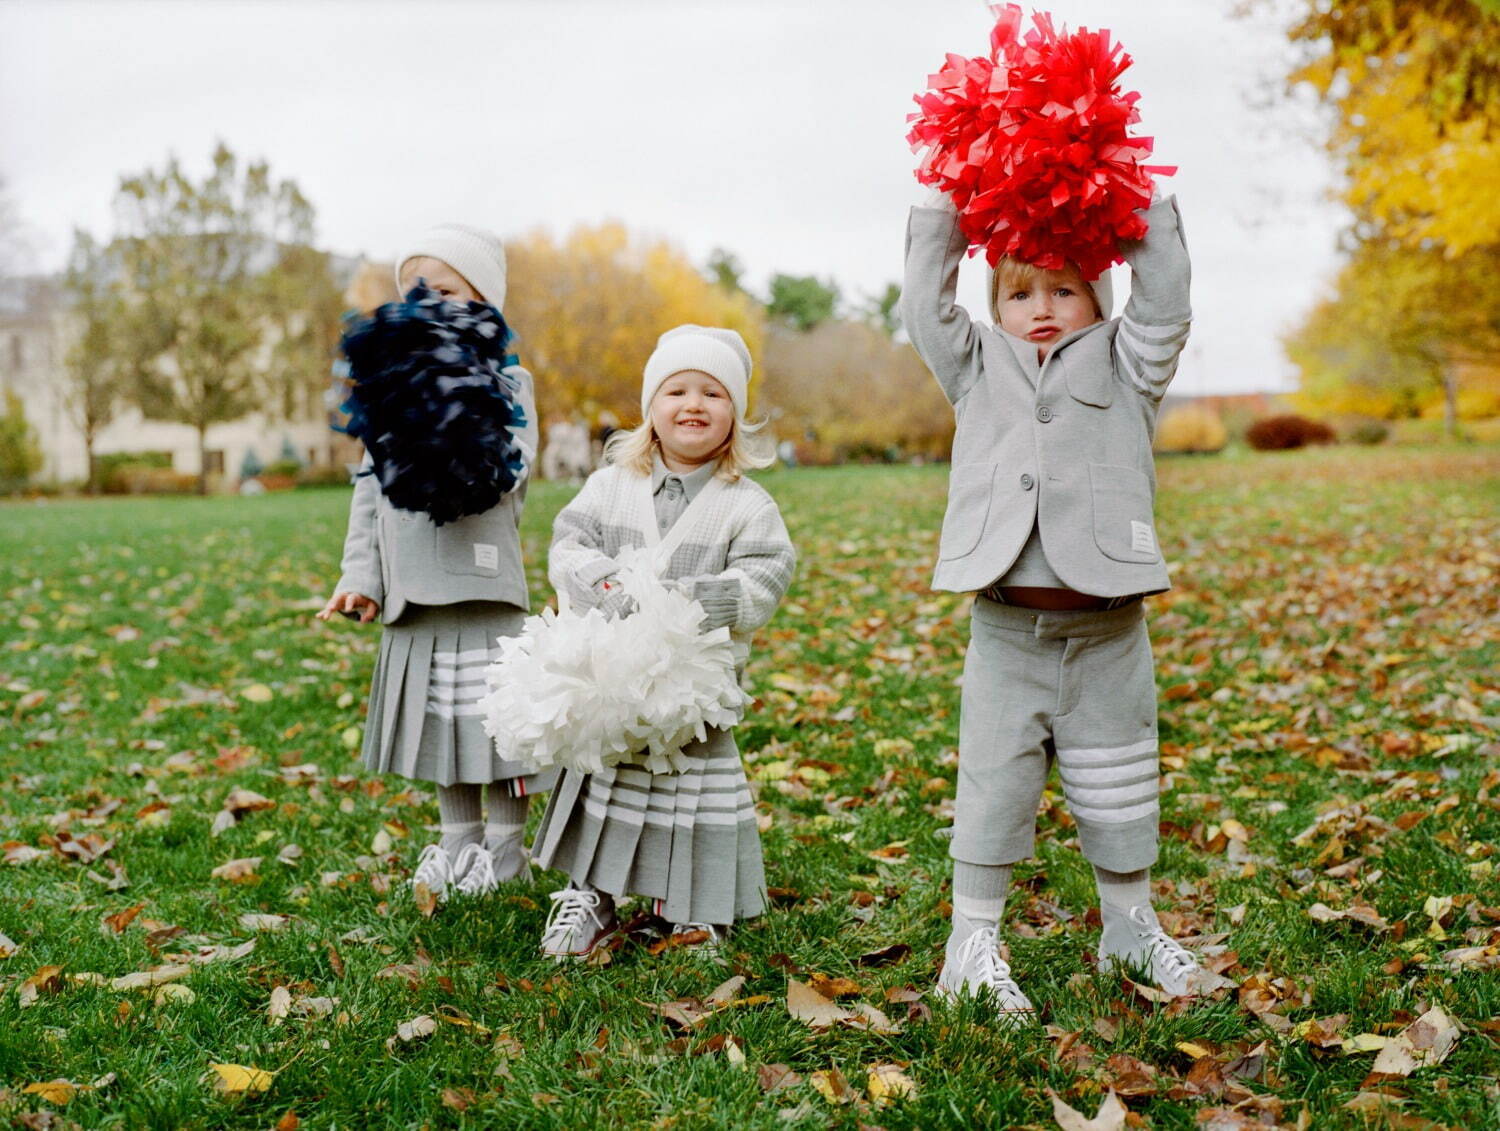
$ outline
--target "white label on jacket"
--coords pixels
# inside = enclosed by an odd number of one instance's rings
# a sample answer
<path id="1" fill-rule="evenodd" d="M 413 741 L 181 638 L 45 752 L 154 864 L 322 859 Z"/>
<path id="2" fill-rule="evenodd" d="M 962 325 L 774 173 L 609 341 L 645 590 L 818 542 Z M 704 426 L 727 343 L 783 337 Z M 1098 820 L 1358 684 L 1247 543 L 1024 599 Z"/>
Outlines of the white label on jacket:
<path id="1" fill-rule="evenodd" d="M 1131 545 L 1133 551 L 1145 554 L 1156 554 L 1156 549 L 1154 535 L 1151 525 L 1135 520 L 1131 520 Z"/>
<path id="2" fill-rule="evenodd" d="M 475 566 L 479 568 L 492 569 L 498 569 L 498 545 L 475 543 L 474 550 Z"/>

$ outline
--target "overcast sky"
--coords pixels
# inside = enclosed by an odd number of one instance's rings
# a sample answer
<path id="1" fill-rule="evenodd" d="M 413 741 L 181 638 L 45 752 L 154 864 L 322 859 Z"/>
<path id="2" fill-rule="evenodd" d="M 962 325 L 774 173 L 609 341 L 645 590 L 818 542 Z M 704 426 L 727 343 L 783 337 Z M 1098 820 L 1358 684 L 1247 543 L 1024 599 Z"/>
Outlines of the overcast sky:
<path id="1" fill-rule="evenodd" d="M 218 137 L 242 157 L 266 157 L 275 176 L 293 178 L 317 208 L 319 243 L 336 251 L 390 259 L 409 234 L 442 219 L 464 219 L 508 234 L 619 218 L 634 230 L 669 237 L 700 263 L 716 245 L 735 252 L 758 291 L 774 271 L 831 277 L 856 300 L 900 276 L 905 209 L 921 197 L 903 134 L 912 96 L 949 53 L 983 54 L 992 18 L 981 0 L 700 0 L 376 3 L 337 0 L 172 2 L 0 0 L 0 171 L 17 212 L 30 225 L 39 269 L 60 267 L 75 225 L 109 236 L 111 199 L 120 175 L 160 165 L 170 151 L 201 172 Z M 1331 177 L 1308 107 L 1285 99 L 1279 85 L 1289 57 L 1275 8 L 1287 0 L 1262 0 L 1255 18 L 1234 19 L 1235 0 L 1072 0 L 1048 8 L 1069 26 L 1109 27 L 1135 60 L 1123 85 L 1142 92 L 1140 132 L 1157 138 L 1156 160 L 1182 168 L 1167 184 L 1178 194 L 1194 263 L 1195 328 L 1176 391 L 1198 393 L 1289 387 L 1294 377 L 1277 341 L 1330 278 L 1341 213 L 1326 201 Z M 971 310 L 983 308 L 977 261 L 960 290 Z"/>

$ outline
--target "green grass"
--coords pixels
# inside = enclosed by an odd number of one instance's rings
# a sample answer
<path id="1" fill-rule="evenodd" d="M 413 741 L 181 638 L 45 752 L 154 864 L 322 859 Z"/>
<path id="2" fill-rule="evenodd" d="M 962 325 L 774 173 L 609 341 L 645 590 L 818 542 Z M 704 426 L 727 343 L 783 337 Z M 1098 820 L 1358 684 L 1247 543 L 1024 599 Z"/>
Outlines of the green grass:
<path id="1" fill-rule="evenodd" d="M 0 963 L 0 1120 L 49 1107 L 26 1084 L 115 1078 L 65 1104 L 65 1117 L 87 1127 L 267 1127 L 294 1111 L 305 1128 L 409 1126 L 910 1127 L 1051 1125 L 1049 1088 L 1091 1116 L 1129 1054 L 1156 1069 L 1154 1091 L 1128 1100 L 1154 1127 L 1193 1128 L 1199 1112 L 1234 1100 L 1181 1096 L 1196 1041 L 1222 1057 L 1266 1041 L 1264 1074 L 1244 1086 L 1287 1125 L 1362 1126 L 1343 1105 L 1359 1093 L 1374 1056 L 1325 1050 L 1261 1022 L 1232 992 L 1185 1009 L 1146 1002 L 1088 967 L 1092 883 L 1061 804 L 1049 793 L 1036 860 L 1020 867 L 1005 926 L 1015 966 L 1046 1026 L 1000 1030 L 982 1006 L 908 1010 L 885 992 L 931 987 L 946 931 L 947 843 L 966 601 L 926 589 L 944 502 L 945 468 L 850 468 L 766 474 L 801 551 L 798 579 L 751 661 L 758 701 L 738 735 L 757 786 L 774 911 L 734 933 L 725 965 L 628 941 L 604 967 L 553 967 L 534 951 L 555 875 L 422 918 L 402 886 L 437 814 L 429 791 L 363 776 L 353 753 L 378 633 L 310 618 L 335 577 L 348 494 L 340 489 L 243 499 L 78 501 L 0 506 L 0 855 L 45 855 L 0 869 L 0 932 L 19 947 Z M 1211 935 L 1232 979 L 1284 979 L 1290 1023 L 1347 1013 L 1343 1035 L 1395 1031 L 1434 1004 L 1468 1027 L 1447 1062 L 1386 1085 L 1407 1117 L 1459 1129 L 1497 1125 L 1497 972 L 1443 963 L 1445 950 L 1500 942 L 1493 854 L 1500 837 L 1496 577 L 1500 458 L 1483 448 L 1464 451 L 1336 451 L 1162 461 L 1159 518 L 1176 588 L 1151 602 L 1167 790 L 1157 903 L 1176 932 Z M 787 970 L 853 979 L 902 1031 L 810 1030 L 784 1008 Z M 90 983 L 171 962 L 170 955 L 255 939 L 248 956 L 193 967 L 190 1003 Z M 837 1067 L 859 1092 L 878 1063 L 903 1064 L 917 1094 L 887 1107 L 829 1104 L 806 1080 Z M 645 1005 L 704 995 L 737 972 L 752 1003 L 717 1012 L 685 1040 Z M 531 492 L 524 531 L 535 599 L 543 599 L 546 531 L 571 489 L 544 483 Z M 271 1023 L 266 1010 L 274 987 L 339 1000 L 332 1016 Z M 224 1098 L 210 1084 L 212 1061 L 276 1071 L 266 1094 Z M 277 804 L 212 837 L 211 820 L 232 788 L 254 789 Z M 1313 903 L 1346 910 L 1355 898 L 1373 905 L 1391 929 L 1311 919 Z M 422 1014 L 469 1020 L 388 1050 L 398 1025 Z M 788 1064 L 805 1082 L 767 1095 L 756 1066 Z M 250 883 L 209 878 L 220 863 L 263 857 Z M 287 930 L 254 934 L 239 923 L 246 912 L 292 915 Z M 1342 822 L 1294 841 L 1333 803 L 1365 807 Z M 21 984 L 48 964 L 65 971 L 25 1008 Z M 858 957 L 897 942 L 912 949 L 895 965 L 862 967 Z M 86 864 L 63 851 L 93 833 L 113 846 Z M 739 1040 L 745 1068 L 704 1042 L 722 1034 Z M 1427 897 L 1455 900 L 1434 938 Z M 120 933 L 100 921 L 141 904 Z M 379 971 L 415 963 L 414 984 Z M 1219 835 L 1229 818 L 1246 829 L 1243 842 Z M 870 855 L 901 841 L 905 856 Z"/>

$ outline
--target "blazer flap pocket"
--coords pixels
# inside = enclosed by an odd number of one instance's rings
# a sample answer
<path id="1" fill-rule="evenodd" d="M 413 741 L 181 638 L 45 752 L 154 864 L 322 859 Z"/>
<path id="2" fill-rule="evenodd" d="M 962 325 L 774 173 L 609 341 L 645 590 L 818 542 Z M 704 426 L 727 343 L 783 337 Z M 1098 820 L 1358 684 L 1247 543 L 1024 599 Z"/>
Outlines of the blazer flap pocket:
<path id="1" fill-rule="evenodd" d="M 1096 328 L 1060 351 L 1058 357 L 1063 369 L 1067 388 L 1072 399 L 1087 405 L 1104 408 L 1112 406 L 1115 381 L 1112 357 L 1112 335 Z"/>
<path id="2" fill-rule="evenodd" d="M 1134 468 L 1112 465 L 1090 464 L 1094 537 L 1100 551 L 1113 560 L 1134 563 L 1154 563 L 1160 560 L 1153 520 L 1153 494 L 1149 477 Z"/>
<path id="3" fill-rule="evenodd" d="M 992 501 L 993 481 L 997 465 L 989 462 L 953 466 L 950 472 L 948 503 L 941 534 L 940 558 L 946 560 L 966 556 L 976 548 L 984 531 Z"/>

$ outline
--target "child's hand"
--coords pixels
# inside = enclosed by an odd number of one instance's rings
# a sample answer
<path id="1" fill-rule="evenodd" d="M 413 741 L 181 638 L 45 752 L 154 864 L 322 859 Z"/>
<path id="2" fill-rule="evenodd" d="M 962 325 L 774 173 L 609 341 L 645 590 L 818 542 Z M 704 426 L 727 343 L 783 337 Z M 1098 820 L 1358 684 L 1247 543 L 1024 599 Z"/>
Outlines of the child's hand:
<path id="1" fill-rule="evenodd" d="M 956 206 L 948 193 L 936 187 L 930 187 L 929 195 L 923 201 L 923 207 L 950 212 L 956 212 Z"/>
<path id="2" fill-rule="evenodd" d="M 338 592 L 331 597 L 320 612 L 315 615 L 317 619 L 328 622 L 336 612 L 362 624 L 369 623 L 378 616 L 380 609 L 379 603 L 363 595 L 350 592 Z"/>

